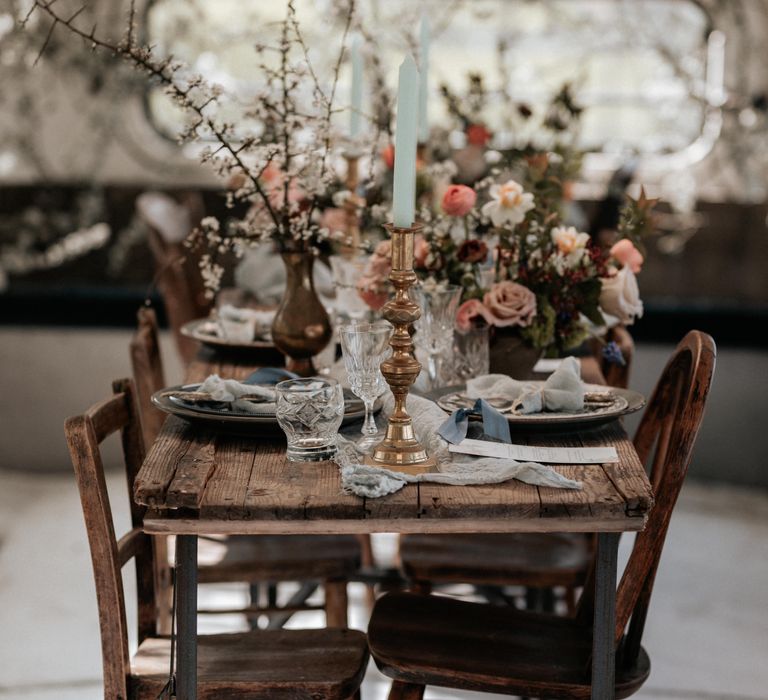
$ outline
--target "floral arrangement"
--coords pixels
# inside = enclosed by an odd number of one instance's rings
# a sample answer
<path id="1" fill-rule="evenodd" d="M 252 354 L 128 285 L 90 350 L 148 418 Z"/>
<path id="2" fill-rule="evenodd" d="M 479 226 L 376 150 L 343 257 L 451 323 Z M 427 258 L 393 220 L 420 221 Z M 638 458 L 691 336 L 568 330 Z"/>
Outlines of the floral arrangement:
<path id="1" fill-rule="evenodd" d="M 490 175 L 471 187 L 455 183 L 445 187 L 438 212 L 422 206 L 423 235 L 415 241 L 414 267 L 422 280 L 461 285 L 463 302 L 458 311 L 457 326 L 466 328 L 473 323 L 485 322 L 498 329 L 515 329 L 528 344 L 554 355 L 575 348 L 606 323 L 630 324 L 643 313 L 636 278 L 643 261 L 640 239 L 652 226 L 649 213 L 656 201 L 647 199 L 643 191 L 637 200 L 628 200 L 622 211 L 614 242 L 609 246 L 564 223 L 562 211 L 567 185 L 561 177 L 567 167 L 555 153 L 535 153 L 522 158 L 516 167 L 521 181 L 509 177 L 510 168 L 495 168 Z M 387 300 L 390 253 L 386 240 L 377 247 L 359 284 L 360 294 L 373 309 L 379 308 Z"/>

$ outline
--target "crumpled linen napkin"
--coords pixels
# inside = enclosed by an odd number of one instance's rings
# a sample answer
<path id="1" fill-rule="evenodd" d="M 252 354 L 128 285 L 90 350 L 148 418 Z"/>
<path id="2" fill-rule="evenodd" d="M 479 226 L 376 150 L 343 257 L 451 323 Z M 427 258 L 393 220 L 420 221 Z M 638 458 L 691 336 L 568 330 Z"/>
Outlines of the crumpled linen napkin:
<path id="1" fill-rule="evenodd" d="M 215 374 L 208 376 L 196 391 L 209 394 L 213 401 L 230 403 L 233 409 L 242 412 L 257 414 L 275 413 L 276 391 L 270 388 L 241 382 L 231 379 L 224 379 Z M 239 398 L 246 395 L 255 395 L 265 399 L 265 403 L 255 403 Z"/>
<path id="2" fill-rule="evenodd" d="M 225 338 L 242 342 L 252 342 L 258 334 L 260 335 L 270 328 L 276 313 L 275 309 L 268 311 L 236 307 L 230 304 L 223 304 L 217 311 L 220 327 Z"/>
<path id="3" fill-rule="evenodd" d="M 467 381 L 467 395 L 471 398 L 503 398 L 514 402 L 513 409 L 517 414 L 530 414 L 544 411 L 557 412 L 575 412 L 583 409 L 585 388 L 580 376 L 580 364 L 575 357 L 567 357 L 541 387 L 525 382 L 515 380 L 506 375 L 498 374 L 484 375 Z"/>
<path id="4" fill-rule="evenodd" d="M 415 431 L 430 455 L 436 457 L 438 472 L 410 475 L 364 464 L 352 441 L 358 437 L 356 433 L 347 437 L 341 434 L 338 439 L 338 452 L 334 459 L 340 468 L 342 489 L 347 493 L 369 498 L 377 498 L 396 492 L 408 483 L 428 482 L 457 485 L 485 484 L 500 483 L 514 478 L 526 483 L 560 488 L 581 489 L 581 483 L 567 478 L 548 466 L 532 462 L 521 462 L 451 453 L 448 448 L 449 443 L 438 434 L 438 429 L 445 420 L 445 412 L 431 400 L 409 394 L 407 408 L 413 420 Z M 389 415 L 393 407 L 393 400 L 390 394 L 385 400 L 382 415 Z"/>

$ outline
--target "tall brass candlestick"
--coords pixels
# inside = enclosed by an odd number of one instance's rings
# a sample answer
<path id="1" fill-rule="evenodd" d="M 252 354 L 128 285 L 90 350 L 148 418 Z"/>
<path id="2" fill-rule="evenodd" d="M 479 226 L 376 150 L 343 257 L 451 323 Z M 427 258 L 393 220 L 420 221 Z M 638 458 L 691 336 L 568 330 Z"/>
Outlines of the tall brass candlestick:
<path id="1" fill-rule="evenodd" d="M 358 209 L 359 201 L 357 195 L 357 190 L 359 182 L 358 167 L 359 159 L 357 155 L 349 154 L 344 155 L 347 165 L 347 169 L 345 183 L 346 188 L 350 193 L 344 205 L 349 245 L 342 251 L 346 256 L 353 257 L 360 254 L 360 231 L 358 215 Z"/>
<path id="2" fill-rule="evenodd" d="M 381 370 L 394 395 L 394 409 L 389 418 L 385 437 L 374 450 L 370 463 L 396 471 L 418 473 L 429 471 L 435 464 L 435 460 L 429 457 L 415 435 L 411 418 L 406 409 L 406 401 L 409 391 L 419 374 L 421 366 L 414 356 L 414 347 L 410 332 L 411 325 L 422 315 L 419 306 L 409 298 L 408 290 L 418 280 L 413 270 L 414 242 L 415 234 L 421 230 L 421 225 L 415 224 L 409 228 L 400 228 L 388 223 L 385 227 L 391 235 L 392 270 L 389 278 L 395 288 L 395 295 L 382 309 L 383 317 L 394 325 L 394 329 L 390 344 L 393 350 L 393 355 L 382 363 Z"/>

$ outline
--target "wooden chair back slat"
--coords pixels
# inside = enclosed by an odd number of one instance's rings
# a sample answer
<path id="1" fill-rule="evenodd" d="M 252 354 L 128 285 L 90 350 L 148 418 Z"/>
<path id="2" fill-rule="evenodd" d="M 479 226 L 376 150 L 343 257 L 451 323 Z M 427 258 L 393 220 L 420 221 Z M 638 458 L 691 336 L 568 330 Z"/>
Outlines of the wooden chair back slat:
<path id="1" fill-rule="evenodd" d="M 145 454 L 132 381 L 127 379 L 114 382 L 115 396 L 88 409 L 85 414 L 68 419 L 65 424 L 65 432 L 76 476 L 91 553 L 99 611 L 106 697 L 127 697 L 130 668 L 127 626 L 121 569 L 130 559 L 135 559 L 138 605 L 138 643 L 156 633 L 151 539 L 139 530 L 144 509 L 131 503 L 132 530 L 118 542 L 114 528 L 112 512 L 99 445 L 110 434 L 121 431 L 129 488 Z"/>
<path id="2" fill-rule="evenodd" d="M 650 467 L 649 477 L 653 487 L 655 504 L 650 513 L 645 529 L 637 535 L 629 560 L 622 575 L 617 591 L 615 639 L 623 663 L 632 664 L 638 657 L 640 643 L 656 574 L 671 516 L 690 463 L 694 445 L 701 423 L 715 365 L 715 344 L 711 337 L 698 331 L 692 331 L 685 336 L 666 365 L 649 401 L 634 440 L 635 447 L 642 463 Z M 591 619 L 593 608 L 592 589 L 594 570 L 588 580 L 578 613 L 584 623 Z"/>
<path id="3" fill-rule="evenodd" d="M 151 402 L 151 396 L 166 385 L 159 340 L 158 325 L 155 311 L 148 307 L 141 307 L 137 313 L 138 327 L 130 343 L 130 353 L 133 375 L 141 418 L 145 449 L 149 449 L 154 442 L 167 416 Z"/>
<path id="4" fill-rule="evenodd" d="M 213 305 L 211 300 L 206 297 L 196 259 L 192 252 L 179 244 L 170 244 L 165 242 L 157 231 L 150 226 L 148 238 L 150 248 L 155 264 L 157 286 L 163 300 L 169 324 L 173 332 L 177 347 L 183 360 L 187 363 L 193 360 L 198 350 L 198 342 L 181 334 L 181 328 L 185 323 L 208 315 Z"/>

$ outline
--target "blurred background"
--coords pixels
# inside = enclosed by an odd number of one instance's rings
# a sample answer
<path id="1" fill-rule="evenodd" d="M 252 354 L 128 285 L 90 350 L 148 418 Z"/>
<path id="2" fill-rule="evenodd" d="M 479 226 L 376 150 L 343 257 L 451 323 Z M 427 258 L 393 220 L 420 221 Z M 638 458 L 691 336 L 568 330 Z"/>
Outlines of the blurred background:
<path id="1" fill-rule="evenodd" d="M 765 557 L 768 432 L 764 429 L 768 385 L 768 117 L 768 4 L 762 0 L 401 0 L 360 0 L 359 9 L 377 49 L 379 93 L 394 92 L 400 58 L 417 40 L 419 15 L 426 11 L 432 17 L 430 123 L 444 145 L 458 153 L 468 142 L 447 105 L 446 91 L 471 100 L 471 73 L 480 74 L 488 96 L 484 119 L 493 133 L 492 147 L 503 150 L 523 141 L 547 146 L 540 122 L 525 115 L 544 113 L 564 83 L 584 111 L 574 145 L 584 152 L 581 170 L 571 189 L 572 205 L 587 226 L 614 216 L 627 193 L 637 197 L 640 184 L 659 201 L 639 283 L 646 313 L 629 328 L 636 343 L 630 387 L 648 395 L 676 341 L 693 327 L 711 333 L 718 345 L 716 378 L 690 475 L 687 528 L 675 551 L 683 560 L 693 548 L 703 552 L 736 522 L 733 539 L 720 542 L 737 560 L 720 559 L 724 578 L 735 561 Z M 186 120 L 161 87 L 110 52 L 94 51 L 88 42 L 34 12 L 23 27 L 29 0 L 0 0 L 0 397 L 0 571 L 23 565 L 26 549 L 12 546 L 23 515 L 13 508 L 19 494 L 36 520 L 60 517 L 67 544 L 87 569 L 62 427 L 64 419 L 106 395 L 113 377 L 130 375 L 128 347 L 139 307 L 148 299 L 168 324 L 157 286 L 158 263 L 148 244 L 149 227 L 135 206 L 140 194 L 160 191 L 179 203 L 193 201 L 196 219 L 226 213 L 225 185 L 200 160 L 201 144 L 176 140 Z M 283 0 L 143 0 L 135 4 L 137 32 L 160 54 L 182 60 L 204 77 L 225 87 L 235 104 L 247 104 L 261 81 L 253 48 L 284 13 Z M 337 2 L 298 0 L 297 9 L 317 70 L 331 68 L 338 48 L 323 38 L 337 28 Z M 82 9 L 77 21 L 118 43 L 125 34 L 128 0 L 101 0 Z M 741 685 L 711 680 L 646 697 L 764 698 L 750 666 Z M 15 652 L 5 660 L 19 672 L 0 679 L 0 697 L 66 697 L 35 676 Z M 183 367 L 169 331 L 162 338 L 167 381 L 180 382 Z M 99 669 L 84 663 L 67 692 L 85 698 Z M 765 603 L 751 587 L 767 577 L 763 569 L 741 591 L 765 612 Z M 339 102 L 349 103 L 349 65 L 343 64 L 339 77 Z M 746 635 L 766 652 L 765 623 L 758 620 Z M 0 577 L 0 597 L 19 595 L 22 584 Z M 677 590 L 707 575 L 703 563 Z M 705 511 L 723 516 L 722 529 L 700 515 Z M 78 582 L 74 569 L 62 569 L 63 581 Z M 56 588 L 56 572 L 36 571 Z M 24 546 L 45 547 L 42 532 Z M 74 13 L 81 5 L 60 0 L 58 4 Z M 244 119 L 237 129 L 262 128 Z M 95 619 L 88 644 L 96 650 Z M 72 605 L 68 613 L 73 619 L 84 611 Z M 44 537 L 57 534 L 49 522 Z M 42 586 L 37 603 L 48 599 Z"/>

